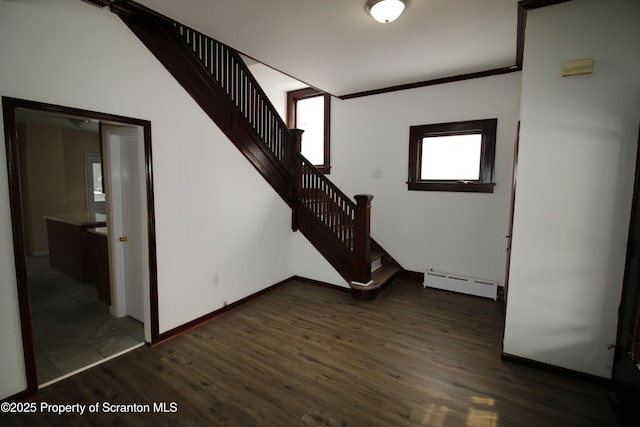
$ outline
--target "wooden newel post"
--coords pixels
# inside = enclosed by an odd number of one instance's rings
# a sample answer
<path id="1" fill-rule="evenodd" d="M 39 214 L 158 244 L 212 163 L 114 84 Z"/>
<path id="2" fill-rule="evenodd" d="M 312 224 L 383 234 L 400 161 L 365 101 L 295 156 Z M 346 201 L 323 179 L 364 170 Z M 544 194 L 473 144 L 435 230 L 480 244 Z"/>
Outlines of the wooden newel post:
<path id="1" fill-rule="evenodd" d="M 302 187 L 302 181 L 301 164 L 298 155 L 301 151 L 301 145 L 303 130 L 297 129 L 291 129 L 290 134 L 291 136 L 287 162 L 288 162 L 288 167 L 292 177 L 292 180 L 290 194 L 290 204 L 292 208 L 292 230 L 297 232 L 298 226 L 297 210 L 298 208 L 298 196 L 299 192 Z"/>
<path id="2" fill-rule="evenodd" d="M 357 207 L 356 206 L 355 221 L 354 250 L 357 262 L 354 273 L 354 280 L 361 283 L 368 283 L 371 278 L 370 257 L 371 259 L 370 246 L 370 219 L 371 201 L 374 195 L 368 195 L 364 194 L 355 196 Z"/>
<path id="3" fill-rule="evenodd" d="M 302 133 L 303 135 L 304 130 L 298 129 L 291 129 L 290 132 L 291 137 L 290 140 L 290 144 L 288 156 L 288 162 L 291 175 L 295 178 L 298 173 L 297 168 L 298 162 L 298 155 L 301 151 Z"/>

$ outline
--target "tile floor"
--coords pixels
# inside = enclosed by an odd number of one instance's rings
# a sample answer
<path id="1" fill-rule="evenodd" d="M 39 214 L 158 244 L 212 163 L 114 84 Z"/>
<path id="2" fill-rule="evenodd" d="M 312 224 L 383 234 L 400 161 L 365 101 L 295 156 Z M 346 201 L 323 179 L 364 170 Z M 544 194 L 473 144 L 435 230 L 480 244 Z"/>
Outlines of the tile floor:
<path id="1" fill-rule="evenodd" d="M 131 317 L 117 318 L 109 314 L 109 306 L 98 299 L 96 289 L 93 283 L 81 283 L 50 267 L 48 256 L 27 258 L 30 296 L 32 313 L 32 324 L 35 344 L 37 372 L 39 384 L 43 384 L 144 342 L 143 324 Z"/>

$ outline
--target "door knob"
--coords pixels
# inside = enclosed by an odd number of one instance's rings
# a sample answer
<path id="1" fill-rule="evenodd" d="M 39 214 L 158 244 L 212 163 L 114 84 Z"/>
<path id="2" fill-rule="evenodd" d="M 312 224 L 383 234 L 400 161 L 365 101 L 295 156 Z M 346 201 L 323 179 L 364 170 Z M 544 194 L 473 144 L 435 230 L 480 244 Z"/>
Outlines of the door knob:
<path id="1" fill-rule="evenodd" d="M 122 242 L 127 242 L 128 240 L 128 236 L 123 236 L 119 238 L 119 241 Z"/>

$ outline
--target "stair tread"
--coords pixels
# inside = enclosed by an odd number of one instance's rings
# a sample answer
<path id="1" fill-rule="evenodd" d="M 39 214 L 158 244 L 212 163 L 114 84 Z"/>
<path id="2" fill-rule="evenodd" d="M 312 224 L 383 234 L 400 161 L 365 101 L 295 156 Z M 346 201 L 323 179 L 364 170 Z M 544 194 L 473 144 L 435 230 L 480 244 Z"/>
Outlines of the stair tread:
<path id="1" fill-rule="evenodd" d="M 384 252 L 372 251 L 371 252 L 371 260 L 372 262 L 379 258 L 381 258 L 384 254 Z"/>
<path id="2" fill-rule="evenodd" d="M 351 282 L 350 286 L 355 289 L 368 290 L 376 289 L 382 286 L 398 272 L 400 271 L 400 268 L 395 266 L 383 265 L 372 273 L 371 276 L 372 283 L 367 286 L 362 286 Z"/>

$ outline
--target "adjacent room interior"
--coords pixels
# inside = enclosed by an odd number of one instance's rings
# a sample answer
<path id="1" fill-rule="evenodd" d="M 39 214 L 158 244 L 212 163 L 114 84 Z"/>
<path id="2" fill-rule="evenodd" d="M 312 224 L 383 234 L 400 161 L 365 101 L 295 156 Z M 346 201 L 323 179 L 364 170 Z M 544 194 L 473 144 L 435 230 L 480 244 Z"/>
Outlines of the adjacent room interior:
<path id="1" fill-rule="evenodd" d="M 100 127 L 99 122 L 84 118 L 23 109 L 17 109 L 18 141 L 20 152 L 21 188 L 28 282 L 38 381 L 41 387 L 144 343 L 143 325 L 140 321 L 128 316 L 118 318 L 110 313 L 111 295 L 105 182 L 102 165 L 110 166 L 103 160 Z"/>

